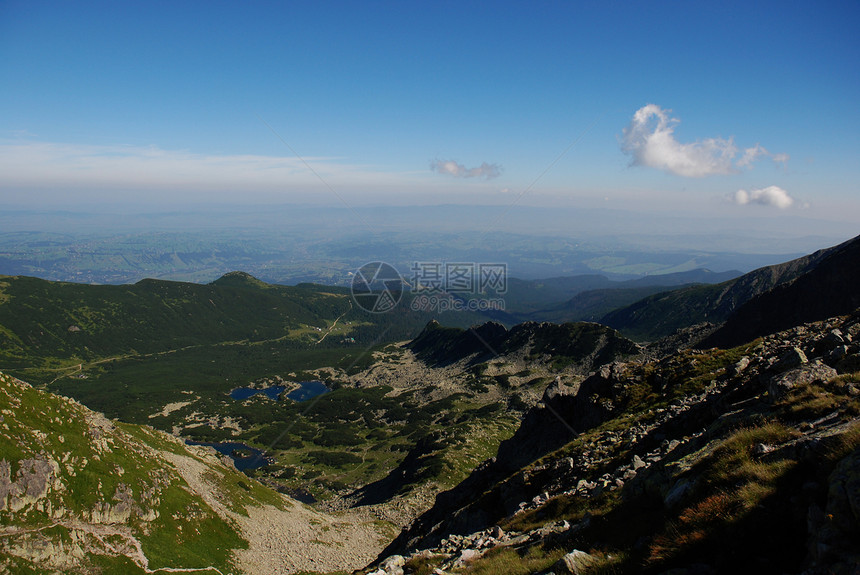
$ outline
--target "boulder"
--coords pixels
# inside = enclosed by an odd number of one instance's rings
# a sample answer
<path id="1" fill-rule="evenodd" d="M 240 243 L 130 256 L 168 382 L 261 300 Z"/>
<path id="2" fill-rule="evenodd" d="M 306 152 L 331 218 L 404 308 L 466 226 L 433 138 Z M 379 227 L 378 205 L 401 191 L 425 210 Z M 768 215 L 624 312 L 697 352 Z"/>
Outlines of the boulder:
<path id="1" fill-rule="evenodd" d="M 814 344 L 814 350 L 816 354 L 823 355 L 844 344 L 845 340 L 840 329 L 832 329 L 829 333 L 817 340 Z"/>
<path id="2" fill-rule="evenodd" d="M 667 508 L 672 509 L 678 507 L 685 497 L 694 486 L 694 482 L 685 478 L 681 478 L 668 491 L 664 498 L 664 503 Z"/>
<path id="3" fill-rule="evenodd" d="M 46 496 L 49 490 L 58 485 L 59 464 L 52 459 L 40 457 L 30 459 L 23 459 L 18 462 L 18 468 L 14 482 L 11 478 L 11 464 L 5 460 L 0 461 L 0 510 L 9 510 L 16 512 Z"/>
<path id="4" fill-rule="evenodd" d="M 750 362 L 750 358 L 744 355 L 740 360 L 728 368 L 727 371 L 728 375 L 732 377 L 736 376 L 741 373 L 749 366 Z"/>
<path id="5" fill-rule="evenodd" d="M 781 373 L 798 367 L 804 364 L 808 363 L 808 359 L 802 350 L 797 347 L 792 347 L 781 355 L 778 361 L 774 364 L 773 369 L 776 373 Z"/>
<path id="6" fill-rule="evenodd" d="M 575 575 L 581 575 L 587 572 L 590 566 L 594 564 L 596 560 L 595 557 L 581 550 L 575 549 L 562 557 L 553 567 L 557 573 Z"/>
<path id="7" fill-rule="evenodd" d="M 403 575 L 404 573 L 405 557 L 398 555 L 394 555 L 387 558 L 381 562 L 378 569 L 370 575 Z"/>
<path id="8" fill-rule="evenodd" d="M 796 368 L 771 378 L 768 384 L 768 393 L 773 401 L 777 401 L 783 398 L 790 390 L 799 385 L 807 385 L 816 381 L 825 382 L 837 376 L 837 371 L 823 363 L 817 361 L 813 363 Z"/>

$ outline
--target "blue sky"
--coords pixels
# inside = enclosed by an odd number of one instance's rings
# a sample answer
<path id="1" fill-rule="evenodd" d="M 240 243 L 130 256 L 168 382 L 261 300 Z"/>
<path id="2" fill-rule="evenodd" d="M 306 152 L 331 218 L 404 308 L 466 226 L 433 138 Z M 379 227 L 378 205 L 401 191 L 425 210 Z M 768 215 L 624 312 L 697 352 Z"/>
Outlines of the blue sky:
<path id="1" fill-rule="evenodd" d="M 417 205 L 444 203 L 600 206 L 735 217 L 789 215 L 860 223 L 860 69 L 860 3 L 854 2 L 445 2 L 4 2 L 0 8 L 0 204 L 19 205 L 105 201 L 288 203 Z"/>

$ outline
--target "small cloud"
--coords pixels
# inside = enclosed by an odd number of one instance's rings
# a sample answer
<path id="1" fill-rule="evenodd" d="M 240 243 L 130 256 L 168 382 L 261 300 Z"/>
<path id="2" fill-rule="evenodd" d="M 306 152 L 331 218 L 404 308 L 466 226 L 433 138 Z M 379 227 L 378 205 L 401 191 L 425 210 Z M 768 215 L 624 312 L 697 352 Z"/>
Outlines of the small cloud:
<path id="1" fill-rule="evenodd" d="M 688 177 L 701 177 L 713 175 L 736 173 L 739 168 L 747 168 L 761 156 L 771 157 L 775 161 L 784 163 L 789 157 L 785 154 L 772 154 L 760 145 L 745 149 L 740 159 L 734 162 L 739 152 L 732 139 L 711 138 L 689 143 L 681 143 L 675 138 L 674 129 L 679 120 L 669 116 L 670 110 L 665 110 L 654 104 L 647 104 L 635 113 L 628 127 L 623 130 L 622 150 L 632 156 L 632 165 L 652 167 L 677 175 Z"/>
<path id="2" fill-rule="evenodd" d="M 772 154 L 771 159 L 776 163 L 781 164 L 785 166 L 789 159 L 789 155 L 784 153 L 778 154 Z"/>
<path id="3" fill-rule="evenodd" d="M 754 147 L 745 149 L 742 158 L 737 161 L 737 166 L 743 168 L 750 167 L 755 161 L 761 157 L 768 157 L 776 163 L 782 164 L 784 166 L 787 162 L 789 158 L 789 154 L 772 154 L 765 148 L 757 143 Z"/>
<path id="4" fill-rule="evenodd" d="M 749 191 L 743 190 L 738 190 L 733 197 L 733 201 L 740 205 L 755 204 L 779 208 L 780 209 L 786 209 L 792 206 L 796 200 L 789 195 L 786 191 L 777 186 L 767 186 L 769 187 Z"/>
<path id="5" fill-rule="evenodd" d="M 452 160 L 434 160 L 430 166 L 431 170 L 437 173 L 463 178 L 471 178 L 475 177 L 487 179 L 491 179 L 500 175 L 501 171 L 501 167 L 496 164 L 489 164 L 485 162 L 478 167 L 468 168 L 462 164 Z"/>
<path id="6" fill-rule="evenodd" d="M 767 149 L 756 143 L 756 146 L 752 148 L 746 148 L 742 157 L 736 164 L 741 167 L 746 167 L 750 165 L 762 155 L 768 155 Z"/>

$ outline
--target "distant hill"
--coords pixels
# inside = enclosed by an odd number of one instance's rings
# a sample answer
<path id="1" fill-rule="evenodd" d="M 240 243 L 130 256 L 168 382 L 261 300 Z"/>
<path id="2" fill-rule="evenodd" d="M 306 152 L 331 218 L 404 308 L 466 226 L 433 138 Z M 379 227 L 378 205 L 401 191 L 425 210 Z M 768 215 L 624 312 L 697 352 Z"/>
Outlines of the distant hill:
<path id="1" fill-rule="evenodd" d="M 207 285 L 193 283 L 146 279 L 130 285 L 92 285 L 50 281 L 24 276 L 0 276 L 0 367 L 32 366 L 47 358 L 75 358 L 86 361 L 107 356 L 154 353 L 183 348 L 237 342 L 249 343 L 278 340 L 285 344 L 306 345 L 320 339 L 321 335 L 307 332 L 326 329 L 336 318 L 342 318 L 341 326 L 351 321 L 350 336 L 358 343 L 371 343 L 385 330 L 387 341 L 413 337 L 435 315 L 411 310 L 406 300 L 388 314 L 368 314 L 353 305 L 348 288 L 307 284 L 288 286 L 268 284 L 244 272 L 232 272 Z M 482 315 L 474 313 L 451 313 L 443 319 L 468 323 L 482 320 Z M 332 337 L 323 344 L 330 346 L 337 343 Z"/>
<path id="2" fill-rule="evenodd" d="M 741 275 L 740 271 L 713 272 L 704 268 L 677 273 L 650 275 L 633 280 L 615 281 L 600 275 L 585 275 L 528 281 L 513 279 L 509 280 L 508 291 L 505 295 L 506 311 L 510 318 L 502 318 L 507 324 L 525 321 L 548 321 L 560 323 L 582 321 L 597 321 L 611 311 L 631 304 L 647 296 L 665 291 L 669 288 L 687 287 L 696 284 L 711 284 L 730 280 Z"/>
<path id="3" fill-rule="evenodd" d="M 781 264 L 761 268 L 729 281 L 714 285 L 695 286 L 649 296 L 629 306 L 610 312 L 601 318 L 600 322 L 617 329 L 635 340 L 652 340 L 669 335 L 679 329 L 703 322 L 722 323 L 738 308 L 756 296 L 799 277 L 811 271 L 829 256 L 849 245 L 858 242 L 856 238 L 838 246 L 818 251 L 810 255 Z"/>
<path id="4" fill-rule="evenodd" d="M 807 272 L 754 297 L 739 307 L 728 319 L 722 327 L 698 345 L 707 346 L 731 347 L 793 326 L 851 312 L 860 306 L 860 237 L 831 249 Z"/>
<path id="5" fill-rule="evenodd" d="M 509 278 L 505 298 L 507 311 L 511 313 L 526 314 L 553 306 L 565 301 L 577 294 L 584 291 L 609 287 L 617 283 L 602 275 L 594 274 L 585 274 L 566 277 L 557 277 L 538 280 L 525 280 L 517 278 Z"/>
<path id="6" fill-rule="evenodd" d="M 613 288 L 590 290 L 582 292 L 560 305 L 550 308 L 534 312 L 526 316 L 529 320 L 538 321 L 564 322 L 569 321 L 599 321 L 607 314 L 615 310 L 629 305 L 655 293 L 664 293 L 668 287 L 660 285 L 661 286 L 653 286 L 629 288 Z"/>
<path id="7" fill-rule="evenodd" d="M 635 293 L 641 294 L 637 299 L 654 292 L 655 287 L 671 287 L 701 283 L 709 284 L 722 282 L 740 276 L 742 272 L 738 271 L 716 272 L 702 268 L 683 272 L 649 275 L 636 279 L 620 281 L 610 279 L 604 275 L 590 274 L 534 280 L 509 279 L 505 296 L 506 310 L 522 321 L 534 320 L 543 321 L 578 321 L 585 316 L 552 318 L 554 310 L 576 309 L 568 303 L 579 294 L 588 292 L 613 294 L 624 293 L 619 300 L 629 304 L 636 300 L 628 300 Z M 640 292 L 626 291 L 639 289 L 644 290 Z"/>
<path id="8" fill-rule="evenodd" d="M 84 360 L 102 356 L 133 352 L 148 353 L 189 346 L 239 340 L 256 341 L 281 337 L 303 325 L 325 325 L 325 319 L 337 317 L 350 309 L 348 293 L 341 288 L 326 290 L 267 285 L 246 275 L 229 274 L 209 285 L 146 279 L 131 285 L 90 285 L 47 281 L 35 278 L 16 276 L 0 277 L 0 346 L 5 356 L 17 355 L 21 362 L 31 363 L 33 357 L 78 357 Z"/>

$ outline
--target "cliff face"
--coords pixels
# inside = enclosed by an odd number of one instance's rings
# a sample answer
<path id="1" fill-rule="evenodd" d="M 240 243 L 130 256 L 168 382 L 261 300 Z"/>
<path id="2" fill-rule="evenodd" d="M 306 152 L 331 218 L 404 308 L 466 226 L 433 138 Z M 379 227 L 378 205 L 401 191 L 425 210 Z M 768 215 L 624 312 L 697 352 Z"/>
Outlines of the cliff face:
<path id="1" fill-rule="evenodd" d="M 403 553 L 407 566 L 428 562 L 448 570 L 474 561 L 490 565 L 496 555 L 526 561 L 539 556 L 545 569 L 571 573 L 557 550 L 599 564 L 619 573 L 661 572 L 678 567 L 704 573 L 739 572 L 754 568 L 759 573 L 848 573 L 860 566 L 855 539 L 860 532 L 860 501 L 856 488 L 860 470 L 860 312 L 796 327 L 733 349 L 682 350 L 657 361 L 626 361 L 603 366 L 579 384 L 552 383 L 512 438 L 501 445 L 497 457 L 484 463 L 457 487 L 438 496 L 434 507 L 420 517 L 380 557 Z"/>

